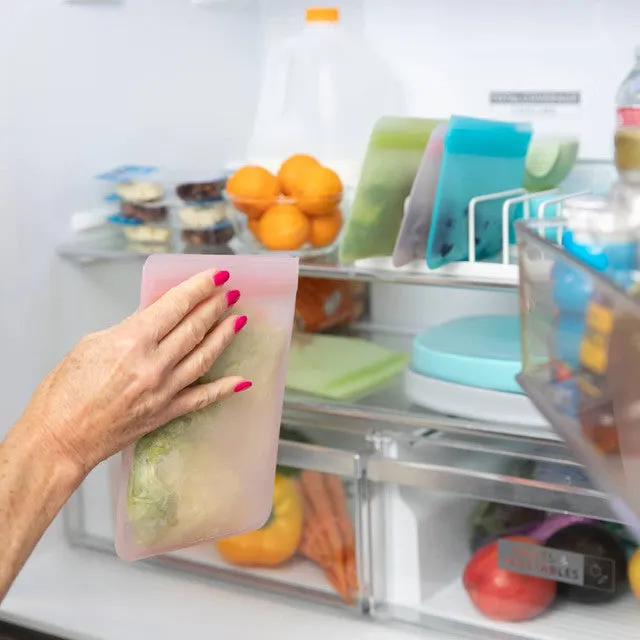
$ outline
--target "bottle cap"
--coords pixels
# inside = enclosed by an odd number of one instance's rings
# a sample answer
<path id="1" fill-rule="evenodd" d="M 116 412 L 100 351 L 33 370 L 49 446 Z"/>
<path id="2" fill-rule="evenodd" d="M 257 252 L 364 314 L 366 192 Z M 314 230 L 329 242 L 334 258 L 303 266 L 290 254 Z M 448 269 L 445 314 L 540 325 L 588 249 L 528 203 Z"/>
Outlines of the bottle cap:
<path id="1" fill-rule="evenodd" d="M 306 9 L 306 22 L 338 22 L 340 18 L 339 10 L 337 8 L 325 7 L 314 7 Z"/>

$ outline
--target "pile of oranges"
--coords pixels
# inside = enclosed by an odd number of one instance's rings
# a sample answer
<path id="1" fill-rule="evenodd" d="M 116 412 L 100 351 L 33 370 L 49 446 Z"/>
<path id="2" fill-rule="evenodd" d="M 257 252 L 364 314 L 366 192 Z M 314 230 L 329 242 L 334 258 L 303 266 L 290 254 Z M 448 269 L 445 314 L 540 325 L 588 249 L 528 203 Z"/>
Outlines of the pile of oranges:
<path id="1" fill-rule="evenodd" d="M 309 155 L 298 154 L 286 159 L 275 176 L 263 167 L 252 165 L 242 167 L 229 178 L 226 188 L 228 196 L 235 208 L 247 216 L 249 229 L 255 238 L 266 248 L 275 251 L 291 251 L 300 249 L 306 245 L 318 248 L 331 245 L 339 235 L 343 223 L 340 203 L 342 199 L 343 185 L 338 175 Z"/>

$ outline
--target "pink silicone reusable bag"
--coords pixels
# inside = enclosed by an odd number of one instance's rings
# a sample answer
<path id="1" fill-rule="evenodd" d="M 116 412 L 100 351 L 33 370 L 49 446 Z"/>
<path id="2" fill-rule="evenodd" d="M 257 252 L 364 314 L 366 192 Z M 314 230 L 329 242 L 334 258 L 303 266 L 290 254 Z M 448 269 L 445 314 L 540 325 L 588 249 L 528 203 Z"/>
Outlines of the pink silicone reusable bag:
<path id="1" fill-rule="evenodd" d="M 171 288 L 199 272 L 210 269 L 230 271 L 228 288 L 241 290 L 241 298 L 232 313 L 248 315 L 248 323 L 201 381 L 209 381 L 228 375 L 241 375 L 254 382 L 251 389 L 199 411 L 175 420 L 146 436 L 124 452 L 118 497 L 116 525 L 116 551 L 121 558 L 133 561 L 259 528 L 269 517 L 272 505 L 274 481 L 287 361 L 292 330 L 298 279 L 298 260 L 290 257 L 253 256 L 157 255 L 148 259 L 143 269 L 141 306 L 146 307 Z"/>

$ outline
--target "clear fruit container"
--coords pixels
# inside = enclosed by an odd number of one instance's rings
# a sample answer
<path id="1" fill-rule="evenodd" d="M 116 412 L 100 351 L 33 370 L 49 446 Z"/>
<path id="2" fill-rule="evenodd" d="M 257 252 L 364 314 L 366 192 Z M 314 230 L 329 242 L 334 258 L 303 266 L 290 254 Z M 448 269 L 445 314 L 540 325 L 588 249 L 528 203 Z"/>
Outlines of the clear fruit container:
<path id="1" fill-rule="evenodd" d="M 240 231 L 241 250 L 252 252 L 278 252 L 300 257 L 324 255 L 333 251 L 342 231 L 343 217 L 344 184 L 335 170 L 320 163 L 316 158 L 304 153 L 297 153 L 283 160 L 275 173 L 263 166 L 248 164 L 240 167 L 228 178 L 225 195 L 235 212 L 234 219 Z"/>
<path id="2" fill-rule="evenodd" d="M 338 245 L 342 233 L 344 221 L 344 200 L 342 192 L 336 196 L 321 198 L 299 198 L 283 195 L 261 198 L 252 198 L 240 197 L 226 192 L 225 196 L 233 208 L 234 222 L 238 232 L 237 239 L 242 245 L 242 250 L 254 253 L 285 253 L 301 257 L 312 257 L 326 255 L 333 252 Z"/>

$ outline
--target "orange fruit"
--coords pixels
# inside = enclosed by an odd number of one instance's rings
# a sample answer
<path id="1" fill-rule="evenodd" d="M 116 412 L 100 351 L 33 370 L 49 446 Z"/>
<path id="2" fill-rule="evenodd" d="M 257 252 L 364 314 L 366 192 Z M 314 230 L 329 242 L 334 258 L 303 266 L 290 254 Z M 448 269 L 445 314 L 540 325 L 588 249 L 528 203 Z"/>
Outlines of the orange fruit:
<path id="1" fill-rule="evenodd" d="M 305 174 L 304 180 L 297 186 L 292 195 L 296 198 L 297 204 L 307 215 L 314 216 L 330 215 L 340 202 L 342 194 L 343 186 L 339 176 L 332 170 L 322 166 L 308 170 Z"/>
<path id="2" fill-rule="evenodd" d="M 288 251 L 300 249 L 308 240 L 310 231 L 310 221 L 297 206 L 290 204 L 278 204 L 269 208 L 259 220 L 259 237 L 262 244 L 268 249 L 278 251 Z"/>
<path id="3" fill-rule="evenodd" d="M 253 165 L 248 165 L 235 172 L 227 182 L 226 189 L 235 208 L 251 217 L 260 216 L 268 207 L 272 205 L 280 194 L 280 187 L 278 179 L 265 168 Z"/>
<path id="4" fill-rule="evenodd" d="M 260 223 L 260 218 L 248 218 L 248 228 L 253 237 L 259 241 L 260 241 L 259 233 Z"/>
<path id="5" fill-rule="evenodd" d="M 328 246 L 334 242 L 338 236 L 341 230 L 343 222 L 341 209 L 337 206 L 332 214 L 323 216 L 314 216 L 310 218 L 311 229 L 309 239 L 310 244 L 314 247 L 324 247 Z"/>
<path id="6" fill-rule="evenodd" d="M 297 154 L 290 157 L 282 164 L 277 175 L 281 186 L 282 192 L 286 195 L 292 195 L 298 186 L 303 184 L 306 175 L 309 171 L 321 166 L 319 162 L 311 156 L 303 154 Z"/>

